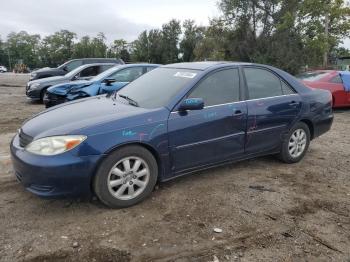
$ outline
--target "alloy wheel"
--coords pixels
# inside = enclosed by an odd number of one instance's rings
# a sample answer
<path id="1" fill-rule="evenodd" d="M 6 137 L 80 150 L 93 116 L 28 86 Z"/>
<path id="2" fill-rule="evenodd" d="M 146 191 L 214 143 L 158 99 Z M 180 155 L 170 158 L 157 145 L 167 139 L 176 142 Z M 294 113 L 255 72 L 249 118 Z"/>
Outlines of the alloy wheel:
<path id="1" fill-rule="evenodd" d="M 149 181 L 150 175 L 150 170 L 146 162 L 142 158 L 134 156 L 130 156 L 122 159 L 115 164 L 112 168 L 109 173 L 107 182 L 110 193 L 116 198 L 120 200 L 130 200 L 136 197 L 142 193 L 145 189 Z"/>
<path id="2" fill-rule="evenodd" d="M 306 147 L 307 141 L 307 137 L 305 131 L 302 129 L 298 129 L 294 131 L 289 140 L 288 149 L 289 153 L 293 158 L 297 158 L 301 155 L 302 155 Z"/>

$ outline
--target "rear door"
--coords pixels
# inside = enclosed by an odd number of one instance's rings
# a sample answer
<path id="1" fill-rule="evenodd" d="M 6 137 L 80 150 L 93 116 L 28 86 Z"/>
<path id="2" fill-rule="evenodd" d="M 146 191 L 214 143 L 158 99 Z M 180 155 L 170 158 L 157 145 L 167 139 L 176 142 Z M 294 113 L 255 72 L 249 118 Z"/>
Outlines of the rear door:
<path id="1" fill-rule="evenodd" d="M 175 111 L 170 114 L 168 122 L 169 143 L 171 151 L 172 163 L 172 168 L 175 173 L 197 167 L 217 163 L 232 158 L 244 152 L 244 146 L 246 122 L 246 102 L 240 100 L 240 80 L 238 68 L 231 68 L 218 71 L 211 73 L 199 82 L 185 98 L 202 98 L 204 101 L 204 109 L 182 112 Z"/>
<path id="2" fill-rule="evenodd" d="M 291 126 L 294 122 L 301 109 L 302 104 L 300 96 L 283 80 L 276 74 L 268 69 L 251 66 L 246 66 L 244 69 L 245 80 L 249 99 L 247 100 L 248 112 L 247 137 L 246 142 L 246 153 L 249 154 L 279 149 L 284 134 L 286 134 Z"/>

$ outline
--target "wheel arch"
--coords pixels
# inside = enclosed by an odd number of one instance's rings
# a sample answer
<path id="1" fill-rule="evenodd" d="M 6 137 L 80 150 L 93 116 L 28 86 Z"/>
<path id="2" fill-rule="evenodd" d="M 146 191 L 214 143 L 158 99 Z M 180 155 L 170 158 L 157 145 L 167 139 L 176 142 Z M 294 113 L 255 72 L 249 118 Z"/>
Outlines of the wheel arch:
<path id="1" fill-rule="evenodd" d="M 149 144 L 141 142 L 130 142 L 122 144 L 113 147 L 109 149 L 104 153 L 104 157 L 101 157 L 101 158 L 97 163 L 92 176 L 91 175 L 90 184 L 91 190 L 92 188 L 94 179 L 97 171 L 100 166 L 108 155 L 124 147 L 131 146 L 139 146 L 144 148 L 150 152 L 152 154 L 156 161 L 158 166 L 158 179 L 157 177 L 158 181 L 162 175 L 163 171 L 163 168 L 160 156 L 159 154 L 154 147 Z"/>
<path id="2" fill-rule="evenodd" d="M 301 119 L 300 122 L 304 123 L 308 126 L 310 133 L 310 139 L 311 141 L 314 137 L 314 125 L 312 121 L 308 119 Z"/>
<path id="3" fill-rule="evenodd" d="M 40 99 L 43 100 L 45 91 L 50 87 L 52 86 L 45 86 L 45 87 L 41 89 L 40 94 Z"/>

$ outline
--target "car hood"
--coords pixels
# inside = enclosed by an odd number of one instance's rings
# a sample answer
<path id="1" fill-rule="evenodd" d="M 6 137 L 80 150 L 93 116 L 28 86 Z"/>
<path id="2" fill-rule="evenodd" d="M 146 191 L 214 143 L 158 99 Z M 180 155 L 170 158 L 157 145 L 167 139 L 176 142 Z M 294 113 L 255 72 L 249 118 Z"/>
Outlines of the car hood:
<path id="1" fill-rule="evenodd" d="M 51 85 L 60 83 L 65 82 L 70 80 L 65 77 L 66 76 L 53 76 L 55 77 L 50 77 L 34 80 L 29 82 L 28 84 L 30 85 L 37 84 L 37 83 L 41 85 L 47 85 L 47 84 Z"/>
<path id="2" fill-rule="evenodd" d="M 102 125 L 102 124 L 135 116 L 141 119 L 145 119 L 145 114 L 152 112 L 153 110 L 136 107 L 123 103 L 112 98 L 107 96 L 96 96 L 67 103 L 51 108 L 36 115 L 25 123 L 21 128 L 24 133 L 34 138 L 35 139 L 48 136 L 71 134 L 80 134 L 89 135 L 85 133 L 81 133 L 82 129 L 92 126 Z M 124 125 L 128 125 L 130 121 L 120 121 L 119 128 Z"/>
<path id="3" fill-rule="evenodd" d="M 67 94 L 73 87 L 74 89 L 78 88 L 78 89 L 92 84 L 93 82 L 85 80 L 79 80 L 77 81 L 73 81 L 61 84 L 58 84 L 51 87 L 47 90 L 50 93 L 58 95 L 63 95 L 61 96 L 67 95 Z"/>
<path id="4" fill-rule="evenodd" d="M 57 68 L 44 67 L 46 68 L 42 68 L 34 71 L 31 73 L 35 73 L 48 72 L 52 72 L 50 71 L 54 72 L 59 71 L 59 69 Z"/>

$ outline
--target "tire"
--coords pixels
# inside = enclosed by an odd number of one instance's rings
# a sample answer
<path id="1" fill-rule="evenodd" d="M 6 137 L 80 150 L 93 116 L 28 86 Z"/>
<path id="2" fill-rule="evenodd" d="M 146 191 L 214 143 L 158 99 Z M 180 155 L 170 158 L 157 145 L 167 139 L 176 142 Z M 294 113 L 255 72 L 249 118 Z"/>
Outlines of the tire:
<path id="1" fill-rule="evenodd" d="M 279 158 L 284 162 L 290 164 L 299 162 L 305 155 L 308 149 L 310 142 L 310 131 L 307 125 L 302 122 L 298 122 L 291 128 L 288 134 L 282 144 L 280 153 Z"/>
<path id="2" fill-rule="evenodd" d="M 48 87 L 47 87 L 43 89 L 42 90 L 40 94 L 40 102 L 44 103 L 43 102 L 44 98 L 46 94 Z"/>
<path id="3" fill-rule="evenodd" d="M 146 149 L 140 146 L 125 146 L 113 152 L 100 164 L 93 181 L 93 190 L 102 203 L 112 208 L 125 208 L 136 204 L 142 201 L 150 195 L 157 181 L 158 173 L 158 167 L 157 162 L 153 155 Z M 130 164 L 128 169 L 127 161 Z"/>

